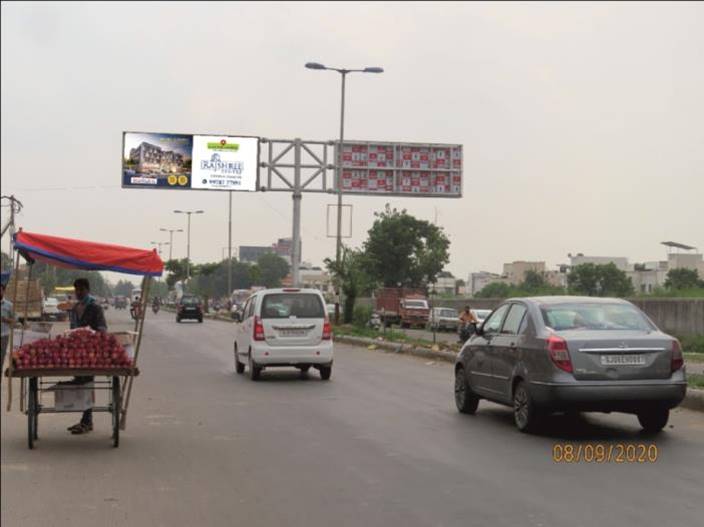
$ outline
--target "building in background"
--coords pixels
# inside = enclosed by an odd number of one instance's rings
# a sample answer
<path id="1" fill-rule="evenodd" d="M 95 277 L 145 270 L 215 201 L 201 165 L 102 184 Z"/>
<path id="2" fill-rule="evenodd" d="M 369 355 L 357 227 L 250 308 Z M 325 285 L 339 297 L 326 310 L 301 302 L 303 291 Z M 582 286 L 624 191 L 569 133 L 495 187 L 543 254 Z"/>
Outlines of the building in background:
<path id="1" fill-rule="evenodd" d="M 484 271 L 471 273 L 468 280 L 467 292 L 473 297 L 486 286 L 492 283 L 508 283 L 507 279 L 498 274 Z"/>
<path id="2" fill-rule="evenodd" d="M 281 238 L 273 245 L 273 249 L 275 253 L 283 258 L 291 265 L 292 263 L 293 243 L 292 238 Z M 299 244 L 299 255 L 302 259 L 302 239 Z"/>
<path id="3" fill-rule="evenodd" d="M 533 271 L 543 275 L 546 271 L 546 263 L 543 261 L 516 261 L 509 263 L 505 263 L 503 266 L 503 276 L 507 279 L 509 284 L 514 285 L 519 285 L 525 280 L 525 276 L 528 271 Z"/>
<path id="4" fill-rule="evenodd" d="M 456 278 L 450 272 L 446 271 L 441 271 L 437 276 L 434 286 L 435 293 L 439 295 L 454 295 L 456 290 Z M 433 287 L 431 285 L 431 290 Z"/>
<path id="5" fill-rule="evenodd" d="M 305 288 L 311 288 L 319 290 L 327 299 L 333 295 L 334 288 L 331 276 L 323 269 L 319 267 L 310 265 L 308 262 L 303 262 L 299 269 L 300 283 L 300 287 Z M 292 275 L 289 273 L 282 281 L 282 287 L 291 287 L 293 283 Z"/>

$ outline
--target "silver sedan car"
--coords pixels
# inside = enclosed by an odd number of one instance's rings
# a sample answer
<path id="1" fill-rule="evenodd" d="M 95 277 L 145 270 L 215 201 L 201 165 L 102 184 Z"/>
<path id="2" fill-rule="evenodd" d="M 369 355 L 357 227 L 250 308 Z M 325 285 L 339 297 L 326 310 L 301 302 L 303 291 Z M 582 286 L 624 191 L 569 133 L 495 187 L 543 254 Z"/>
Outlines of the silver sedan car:
<path id="1" fill-rule="evenodd" d="M 465 343 L 455 364 L 455 401 L 459 412 L 473 414 L 482 398 L 513 407 L 515 424 L 522 431 L 534 431 L 544 415 L 554 412 L 577 412 L 584 411 L 623 412 L 636 414 L 644 431 L 658 433 L 667 423 L 670 411 L 685 398 L 686 380 L 682 353 L 678 340 L 660 331 L 650 319 L 631 303 L 619 299 L 584 297 L 536 297 L 510 299 L 499 306 L 485 321 L 474 336 Z"/>

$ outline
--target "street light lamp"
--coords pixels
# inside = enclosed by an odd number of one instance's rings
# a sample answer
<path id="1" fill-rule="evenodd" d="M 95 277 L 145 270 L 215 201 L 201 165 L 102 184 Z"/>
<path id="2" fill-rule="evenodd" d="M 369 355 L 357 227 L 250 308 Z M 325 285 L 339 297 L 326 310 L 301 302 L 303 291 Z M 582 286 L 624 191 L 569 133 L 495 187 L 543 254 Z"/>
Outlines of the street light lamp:
<path id="1" fill-rule="evenodd" d="M 309 62 L 305 64 L 306 69 L 319 70 L 328 70 L 337 72 L 341 74 L 341 104 L 340 135 L 338 152 L 336 182 L 338 199 L 337 208 L 336 260 L 336 266 L 338 270 L 340 266 L 341 250 L 342 245 L 341 236 L 342 212 L 342 153 L 344 137 L 345 84 L 347 74 L 355 72 L 366 73 L 382 73 L 385 71 L 380 67 L 366 67 L 363 69 L 352 69 L 328 67 L 322 64 L 314 62 Z M 337 290 L 337 294 L 335 306 L 335 322 L 339 323 L 340 305 L 340 286 L 338 278 Z"/>
<path id="2" fill-rule="evenodd" d="M 169 260 L 173 259 L 172 258 L 173 238 L 173 233 L 176 232 L 183 232 L 183 229 L 172 229 L 160 228 L 159 230 L 163 232 L 169 232 L 170 237 L 169 244 Z"/>
<path id="3" fill-rule="evenodd" d="M 186 281 L 188 281 L 190 277 L 190 237 L 191 215 L 194 214 L 201 214 L 205 212 L 203 210 L 187 211 L 177 210 L 172 211 L 177 214 L 186 214 L 188 219 L 187 222 L 187 251 L 186 274 Z"/>
<path id="4" fill-rule="evenodd" d="M 162 245 L 170 245 L 170 242 L 161 242 L 151 241 L 150 244 L 153 245 L 157 246 L 157 248 L 159 256 L 161 256 L 162 252 L 161 249 Z"/>

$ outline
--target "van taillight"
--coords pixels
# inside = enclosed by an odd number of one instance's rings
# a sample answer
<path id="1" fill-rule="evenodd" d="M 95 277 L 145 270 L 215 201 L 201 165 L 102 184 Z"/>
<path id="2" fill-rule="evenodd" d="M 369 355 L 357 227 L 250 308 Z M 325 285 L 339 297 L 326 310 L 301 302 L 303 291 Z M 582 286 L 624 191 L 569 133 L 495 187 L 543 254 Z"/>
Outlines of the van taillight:
<path id="1" fill-rule="evenodd" d="M 324 323 L 322 337 L 323 340 L 330 340 L 332 335 L 332 331 L 330 322 L 326 319 Z"/>
<path id="2" fill-rule="evenodd" d="M 253 337 L 255 341 L 265 341 L 264 328 L 261 319 L 255 315 L 254 322 Z"/>
<path id="3" fill-rule="evenodd" d="M 675 339 L 672 343 L 671 373 L 678 370 L 683 367 L 684 363 L 683 355 L 679 341 Z"/>
<path id="4" fill-rule="evenodd" d="M 566 372 L 571 373 L 573 372 L 573 368 L 568 350 L 567 343 L 563 338 L 553 335 L 547 338 L 547 349 L 549 352 L 551 360 L 557 367 Z"/>

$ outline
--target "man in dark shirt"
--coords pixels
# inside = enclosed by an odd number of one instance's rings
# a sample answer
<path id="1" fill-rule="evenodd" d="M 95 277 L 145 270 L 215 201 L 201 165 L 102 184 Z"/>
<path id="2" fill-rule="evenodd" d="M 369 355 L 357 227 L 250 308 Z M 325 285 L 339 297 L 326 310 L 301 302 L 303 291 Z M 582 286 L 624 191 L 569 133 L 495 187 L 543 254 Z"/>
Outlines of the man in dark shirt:
<path id="1" fill-rule="evenodd" d="M 74 281 L 74 286 L 77 302 L 69 313 L 71 329 L 83 327 L 89 327 L 96 331 L 107 332 L 107 326 L 102 308 L 96 300 L 90 294 L 90 285 L 88 280 L 84 278 L 79 278 Z M 81 422 L 68 428 L 72 434 L 81 434 L 89 432 L 93 430 L 92 413 L 92 409 L 88 409 L 83 414 Z M 95 377 L 89 376 L 83 376 L 79 377 L 75 377 L 71 384 L 79 385 L 88 383 L 93 381 Z"/>

